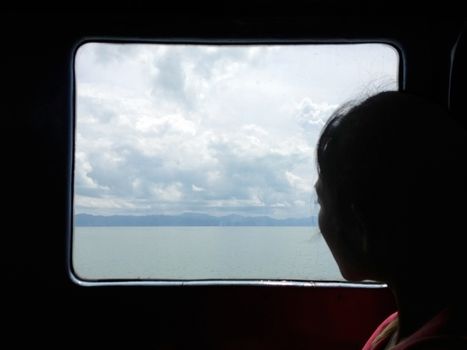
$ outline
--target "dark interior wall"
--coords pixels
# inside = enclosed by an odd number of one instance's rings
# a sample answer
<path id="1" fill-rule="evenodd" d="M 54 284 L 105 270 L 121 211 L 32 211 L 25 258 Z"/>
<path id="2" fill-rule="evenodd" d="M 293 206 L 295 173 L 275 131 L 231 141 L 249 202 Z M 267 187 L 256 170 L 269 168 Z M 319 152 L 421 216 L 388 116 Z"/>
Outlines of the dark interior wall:
<path id="1" fill-rule="evenodd" d="M 38 330 L 47 340 L 57 329 L 85 341 L 94 333 L 99 333 L 102 341 L 114 341 L 126 336 L 149 341 L 158 348 L 168 349 L 188 347 L 193 344 L 207 348 L 280 349 L 323 348 L 357 348 L 374 325 L 395 307 L 388 290 L 258 287 L 174 287 L 82 288 L 70 282 L 66 269 L 67 196 L 70 176 L 68 166 L 71 141 L 70 112 L 72 108 L 71 67 L 73 49 L 80 40 L 87 37 L 166 38 L 262 39 L 272 40 L 295 39 L 326 40 L 380 39 L 394 41 L 404 49 L 406 89 L 447 104 L 450 53 L 463 19 L 430 17 L 416 18 L 331 16 L 324 17 L 305 14 L 243 15 L 224 13 L 218 16 L 201 13 L 190 14 L 171 11 L 89 11 L 55 12 L 12 11 L 3 15 L 4 50 L 3 87 L 5 97 L 7 126 L 3 131 L 7 143 L 5 147 L 9 180 L 6 186 L 8 197 L 7 224 L 3 234 L 4 278 L 7 292 L 3 298 L 13 331 Z"/>
<path id="2" fill-rule="evenodd" d="M 451 53 L 450 89 L 449 92 L 449 109 L 457 120 L 467 129 L 467 107 L 465 103 L 467 99 L 467 21 L 465 21 L 463 28 L 455 43 Z"/>

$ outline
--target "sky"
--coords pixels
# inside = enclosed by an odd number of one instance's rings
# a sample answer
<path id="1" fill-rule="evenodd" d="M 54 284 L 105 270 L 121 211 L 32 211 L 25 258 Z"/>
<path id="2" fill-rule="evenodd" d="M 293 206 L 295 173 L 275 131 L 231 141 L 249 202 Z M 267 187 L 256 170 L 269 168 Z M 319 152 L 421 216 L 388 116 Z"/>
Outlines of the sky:
<path id="1" fill-rule="evenodd" d="M 195 212 L 217 215 L 271 216 L 275 218 L 308 217 L 316 214 L 317 210 L 313 185 L 316 180 L 315 146 L 324 123 L 340 104 L 384 90 L 397 90 L 399 59 L 396 49 L 382 44 L 248 46 L 86 43 L 77 50 L 75 65 L 76 80 L 75 183 L 75 212 L 99 215 L 174 215 L 186 212 Z"/>

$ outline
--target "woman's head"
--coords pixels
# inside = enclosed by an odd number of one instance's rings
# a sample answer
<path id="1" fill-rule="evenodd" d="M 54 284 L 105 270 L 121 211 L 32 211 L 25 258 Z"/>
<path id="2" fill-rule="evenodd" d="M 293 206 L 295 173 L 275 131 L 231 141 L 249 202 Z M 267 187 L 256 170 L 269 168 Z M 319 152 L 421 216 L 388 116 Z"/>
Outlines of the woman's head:
<path id="1" fill-rule="evenodd" d="M 398 269 L 418 269 L 436 248 L 440 248 L 438 236 L 442 229 L 445 239 L 452 243 L 457 239 L 454 234 L 443 231 L 459 228 L 459 223 L 451 216 L 460 214 L 459 207 L 453 202 L 460 192 L 465 194 L 465 131 L 456 126 L 443 109 L 420 98 L 402 92 L 384 92 L 369 98 L 360 103 L 346 104 L 334 113 L 324 128 L 317 146 L 317 158 L 319 178 L 316 186 L 321 206 L 320 217 L 320 228 L 345 278 L 352 280 L 372 279 L 385 280 L 393 278 Z"/>

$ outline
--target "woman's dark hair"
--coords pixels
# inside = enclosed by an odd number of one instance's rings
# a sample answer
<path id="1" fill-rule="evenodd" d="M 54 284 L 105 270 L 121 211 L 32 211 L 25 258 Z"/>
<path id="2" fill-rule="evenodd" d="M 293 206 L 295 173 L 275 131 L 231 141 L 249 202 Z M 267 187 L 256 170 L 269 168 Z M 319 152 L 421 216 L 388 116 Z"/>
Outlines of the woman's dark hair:
<path id="1" fill-rule="evenodd" d="M 317 146 L 317 163 L 320 180 L 335 204 L 334 213 L 341 225 L 349 227 L 360 225 L 375 234 L 388 235 L 410 232 L 410 236 L 416 241 L 418 233 L 427 238 L 441 229 L 458 229 L 465 214 L 467 197 L 466 184 L 467 179 L 466 132 L 452 120 L 449 114 L 441 107 L 410 94 L 401 92 L 382 92 L 359 103 L 347 103 L 335 112 L 324 127 Z"/>

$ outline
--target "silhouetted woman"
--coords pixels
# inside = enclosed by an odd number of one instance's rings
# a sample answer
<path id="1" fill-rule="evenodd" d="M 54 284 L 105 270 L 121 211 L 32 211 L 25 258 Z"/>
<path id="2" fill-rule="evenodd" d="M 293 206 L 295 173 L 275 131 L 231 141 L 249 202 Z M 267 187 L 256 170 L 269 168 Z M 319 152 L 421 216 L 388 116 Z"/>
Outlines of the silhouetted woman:
<path id="1" fill-rule="evenodd" d="M 400 92 L 383 92 L 355 105 L 347 104 L 334 113 L 324 128 L 317 146 L 319 179 L 315 185 L 320 203 L 319 226 L 344 277 L 351 281 L 374 280 L 387 283 L 395 297 L 399 311 L 385 320 L 365 344 L 364 349 L 467 349 L 467 314 L 464 300 L 467 296 L 465 285 L 467 262 L 467 246 L 464 242 L 467 232 L 467 170 L 467 133 L 453 121 L 441 107 L 409 94 Z"/>

